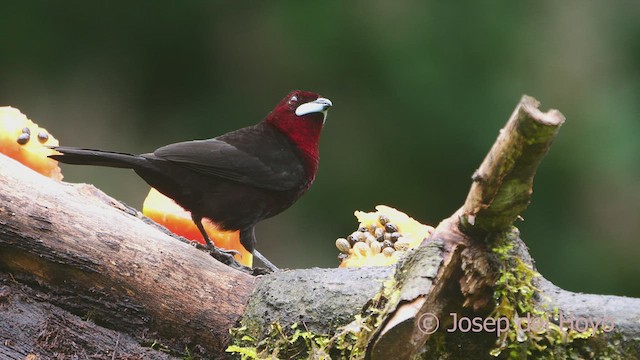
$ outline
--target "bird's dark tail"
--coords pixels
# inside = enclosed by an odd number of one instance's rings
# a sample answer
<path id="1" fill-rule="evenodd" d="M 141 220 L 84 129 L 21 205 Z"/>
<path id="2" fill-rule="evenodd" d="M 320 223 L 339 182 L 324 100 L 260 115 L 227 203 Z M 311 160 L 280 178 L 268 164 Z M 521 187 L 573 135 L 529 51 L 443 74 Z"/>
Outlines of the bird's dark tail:
<path id="1" fill-rule="evenodd" d="M 49 155 L 49 157 L 63 163 L 71 164 L 90 165 L 134 169 L 143 168 L 148 165 L 148 161 L 141 156 L 107 151 L 60 146 L 52 147 L 52 149 L 62 154 Z"/>

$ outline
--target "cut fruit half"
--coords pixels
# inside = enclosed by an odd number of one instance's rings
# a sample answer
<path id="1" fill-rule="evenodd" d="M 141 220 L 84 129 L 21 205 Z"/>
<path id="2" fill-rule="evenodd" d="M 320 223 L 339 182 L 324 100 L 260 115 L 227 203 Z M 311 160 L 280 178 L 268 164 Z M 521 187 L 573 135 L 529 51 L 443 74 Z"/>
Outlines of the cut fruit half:
<path id="1" fill-rule="evenodd" d="M 197 241 L 202 244 L 206 244 L 202 235 L 194 223 L 191 218 L 191 214 L 172 200 L 152 187 L 143 204 L 143 214 L 158 223 L 164 226 L 172 232 L 191 240 Z M 216 247 L 227 250 L 235 250 L 240 253 L 234 256 L 240 264 L 251 267 L 253 260 L 253 255 L 246 250 L 241 244 L 239 240 L 239 231 L 223 231 L 218 229 L 215 224 L 204 218 L 203 225 L 210 238 L 214 243 Z"/>

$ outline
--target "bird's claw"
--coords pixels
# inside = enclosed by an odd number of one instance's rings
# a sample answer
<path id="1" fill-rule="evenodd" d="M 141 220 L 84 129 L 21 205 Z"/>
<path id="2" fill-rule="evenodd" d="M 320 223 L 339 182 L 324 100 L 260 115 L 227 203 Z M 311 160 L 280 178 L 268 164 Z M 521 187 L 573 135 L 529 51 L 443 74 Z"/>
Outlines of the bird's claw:
<path id="1" fill-rule="evenodd" d="M 230 265 L 237 262 L 235 259 L 234 255 L 239 254 L 239 252 L 235 250 L 229 250 L 217 247 L 212 244 L 206 247 L 207 250 L 212 256 L 225 264 Z"/>
<path id="2" fill-rule="evenodd" d="M 239 251 L 231 249 L 225 249 L 218 247 L 213 246 L 208 248 L 211 251 L 215 251 L 226 255 L 231 256 L 239 255 L 240 253 Z"/>

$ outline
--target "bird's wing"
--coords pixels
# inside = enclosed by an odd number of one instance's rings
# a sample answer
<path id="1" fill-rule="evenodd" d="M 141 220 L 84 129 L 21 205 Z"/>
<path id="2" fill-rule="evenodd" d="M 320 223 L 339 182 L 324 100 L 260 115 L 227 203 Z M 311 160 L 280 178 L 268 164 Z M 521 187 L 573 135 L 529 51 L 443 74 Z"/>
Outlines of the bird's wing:
<path id="1" fill-rule="evenodd" d="M 236 146 L 219 139 L 199 140 L 175 143 L 160 148 L 153 152 L 154 157 L 177 163 L 194 171 L 203 174 L 250 185 L 260 188 L 278 191 L 290 190 L 301 185 L 306 177 L 303 164 L 297 155 L 277 140 L 269 139 L 265 140 L 257 137 L 247 151 L 246 146 Z"/>

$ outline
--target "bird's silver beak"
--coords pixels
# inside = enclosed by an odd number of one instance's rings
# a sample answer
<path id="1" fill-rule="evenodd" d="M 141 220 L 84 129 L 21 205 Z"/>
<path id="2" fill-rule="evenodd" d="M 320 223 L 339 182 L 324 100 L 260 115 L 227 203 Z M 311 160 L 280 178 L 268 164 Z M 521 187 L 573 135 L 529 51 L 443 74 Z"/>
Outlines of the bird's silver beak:
<path id="1" fill-rule="evenodd" d="M 296 108 L 295 113 L 298 116 L 302 116 L 313 113 L 324 113 L 326 118 L 326 113 L 328 109 L 332 106 L 332 102 L 328 99 L 324 98 L 319 98 L 314 101 L 302 104 Z"/>

